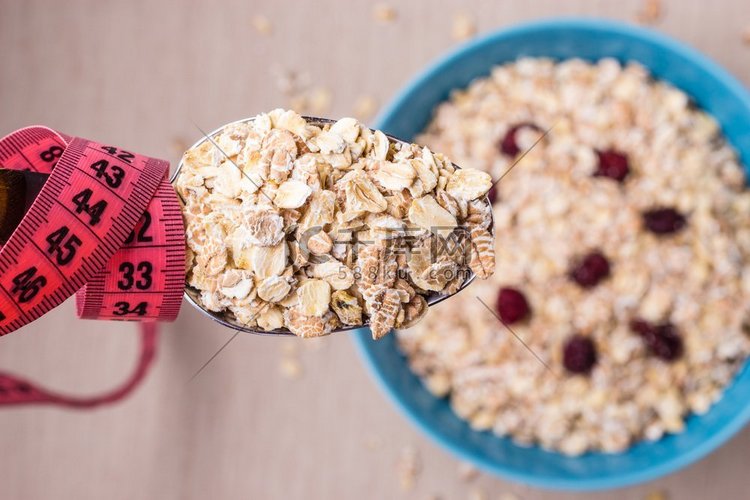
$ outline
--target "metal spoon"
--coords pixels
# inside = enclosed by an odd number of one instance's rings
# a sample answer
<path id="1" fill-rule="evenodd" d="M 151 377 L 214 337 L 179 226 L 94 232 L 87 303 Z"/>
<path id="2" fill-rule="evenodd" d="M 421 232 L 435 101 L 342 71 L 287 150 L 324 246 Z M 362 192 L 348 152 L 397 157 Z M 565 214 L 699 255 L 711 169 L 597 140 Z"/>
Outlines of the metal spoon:
<path id="1" fill-rule="evenodd" d="M 259 335 L 269 335 L 273 336 L 282 335 L 295 335 L 285 328 L 268 331 L 254 327 L 250 327 L 228 317 L 224 314 L 207 310 L 200 303 L 199 299 L 200 291 L 186 284 L 184 294 L 187 301 L 204 315 L 227 328 L 243 332 Z M 474 281 L 476 275 L 467 268 L 467 277 L 456 293 L 449 295 L 435 293 L 425 296 L 428 308 L 454 296 Z M 197 147 L 207 141 L 213 142 L 213 137 L 227 127 L 235 124 L 252 122 L 255 118 L 246 118 L 222 126 L 207 134 L 201 131 L 204 136 L 189 148 L 191 149 Z M 316 125 L 334 124 L 336 120 L 318 117 L 302 116 L 309 124 Z M 342 326 L 336 329 L 331 333 L 349 331 L 367 327 L 370 323 L 366 322 L 362 325 L 350 326 Z M 174 184 L 179 176 L 184 162 L 181 159 L 176 170 L 169 181 Z M 410 142 L 385 134 L 391 143 L 411 144 Z M 491 220 L 490 232 L 494 233 L 494 224 Z M 455 169 L 461 168 L 454 164 Z"/>

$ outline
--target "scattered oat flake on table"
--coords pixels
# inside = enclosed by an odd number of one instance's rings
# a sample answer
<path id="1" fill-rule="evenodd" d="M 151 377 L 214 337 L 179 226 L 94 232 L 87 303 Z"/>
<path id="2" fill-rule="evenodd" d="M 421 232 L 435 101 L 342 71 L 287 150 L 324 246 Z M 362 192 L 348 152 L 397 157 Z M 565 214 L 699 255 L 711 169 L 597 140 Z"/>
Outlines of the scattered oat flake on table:
<path id="1" fill-rule="evenodd" d="M 300 342 L 295 338 L 283 338 L 280 343 L 281 356 L 278 365 L 280 373 L 287 378 L 293 378 L 301 373 L 301 367 L 299 358 L 300 348 Z"/>
<path id="2" fill-rule="evenodd" d="M 469 496 L 468 495 L 469 500 L 488 500 L 488 495 L 482 488 L 476 487 L 470 491 Z"/>
<path id="3" fill-rule="evenodd" d="M 636 16 L 637 21 L 643 24 L 654 24 L 662 19 L 664 15 L 664 9 L 661 0 L 644 0 L 641 9 Z"/>
<path id="4" fill-rule="evenodd" d="M 318 116 L 324 116 L 329 112 L 333 97 L 331 90 L 326 87 L 320 86 L 310 90 L 309 105 L 311 112 Z"/>
<path id="5" fill-rule="evenodd" d="M 257 33 L 261 35 L 266 36 L 271 35 L 273 31 L 273 26 L 270 20 L 266 16 L 260 15 L 255 15 L 252 19 L 252 24 Z"/>
<path id="6" fill-rule="evenodd" d="M 366 121 L 374 115 L 378 107 L 378 102 L 376 98 L 370 95 L 363 95 L 356 99 L 354 106 L 354 115 L 358 120 Z"/>
<path id="7" fill-rule="evenodd" d="M 311 75 L 305 71 L 301 72 L 284 68 L 278 65 L 271 66 L 271 76 L 274 78 L 276 86 L 280 93 L 288 96 L 300 93 L 308 89 L 312 82 Z"/>
<path id="8" fill-rule="evenodd" d="M 297 353 L 299 344 L 296 340 L 292 338 L 284 339 L 281 343 L 281 349 L 284 354 L 289 355 Z"/>
<path id="9" fill-rule="evenodd" d="M 287 107 L 296 111 L 304 114 L 310 112 L 310 105 L 309 96 L 306 94 L 296 94 L 288 97 L 287 103 Z"/>
<path id="10" fill-rule="evenodd" d="M 307 73 L 298 74 L 293 72 L 287 72 L 277 74 L 277 87 L 281 93 L 285 95 L 287 99 L 287 107 L 301 113 L 309 113 L 318 116 L 325 116 L 330 111 L 333 95 L 330 89 L 324 86 L 311 87 L 310 78 Z"/>
<path id="11" fill-rule="evenodd" d="M 302 367 L 300 361 L 295 357 L 289 356 L 285 356 L 280 359 L 279 367 L 280 373 L 286 378 L 291 380 L 293 379 L 297 379 L 301 376 L 302 372 Z"/>
<path id="12" fill-rule="evenodd" d="M 669 499 L 667 493 L 661 490 L 656 490 L 658 491 L 653 491 L 649 493 L 645 496 L 645 500 L 665 500 Z"/>
<path id="13" fill-rule="evenodd" d="M 465 462 L 461 462 L 458 466 L 458 473 L 461 480 L 465 482 L 470 482 L 477 478 L 479 474 L 478 470 L 471 464 Z"/>
<path id="14" fill-rule="evenodd" d="M 749 45 L 750 45 L 750 25 L 749 25 L 745 28 L 742 39 L 744 44 Z"/>
<path id="15" fill-rule="evenodd" d="M 383 3 L 378 3 L 373 6 L 373 15 L 374 19 L 380 22 L 385 23 L 389 23 L 395 21 L 397 17 L 397 13 L 395 9 L 391 6 L 387 4 Z"/>
<path id="16" fill-rule="evenodd" d="M 187 140 L 183 137 L 173 137 L 170 142 L 170 149 L 172 153 L 177 155 L 181 155 L 188 149 L 190 145 Z"/>
<path id="17" fill-rule="evenodd" d="M 472 17 L 463 12 L 460 12 L 455 15 L 453 19 L 452 30 L 452 38 L 457 41 L 464 41 L 473 37 L 477 33 L 476 25 Z"/>
<path id="18" fill-rule="evenodd" d="M 397 465 L 401 489 L 404 491 L 409 491 L 413 489 L 420 473 L 422 465 L 420 456 L 418 450 L 412 446 L 407 446 L 402 449 Z"/>

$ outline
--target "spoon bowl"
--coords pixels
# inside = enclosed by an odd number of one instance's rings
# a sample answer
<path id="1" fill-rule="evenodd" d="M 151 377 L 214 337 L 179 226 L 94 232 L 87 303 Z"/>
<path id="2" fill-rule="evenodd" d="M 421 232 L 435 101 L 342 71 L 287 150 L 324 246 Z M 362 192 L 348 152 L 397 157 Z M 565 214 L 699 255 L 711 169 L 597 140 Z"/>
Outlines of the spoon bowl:
<path id="1" fill-rule="evenodd" d="M 249 327 L 234 320 L 228 315 L 224 313 L 210 311 L 201 305 L 199 298 L 200 291 L 190 286 L 186 282 L 184 295 L 188 303 L 212 320 L 227 328 L 257 335 L 278 336 L 293 336 L 294 334 L 285 328 L 277 329 L 269 331 L 254 327 Z M 465 272 L 466 278 L 456 293 L 448 295 L 446 294 L 434 293 L 424 296 L 428 306 L 430 307 L 454 296 L 472 283 L 476 276 L 468 267 Z M 237 124 L 251 122 L 256 118 L 252 117 L 236 121 L 222 126 L 205 135 L 188 149 L 196 148 L 220 132 L 225 128 Z M 326 118 L 303 116 L 306 121 L 313 125 L 321 125 L 332 124 L 337 121 Z M 350 331 L 368 327 L 369 320 L 361 325 L 345 325 L 335 329 L 331 333 Z M 181 159 L 176 170 L 169 181 L 174 185 L 179 176 L 183 166 L 183 160 Z M 411 144 L 410 142 L 401 140 L 385 133 L 391 143 Z M 494 235 L 494 220 L 490 221 L 490 232 Z M 457 165 L 453 164 L 454 168 L 459 169 Z"/>

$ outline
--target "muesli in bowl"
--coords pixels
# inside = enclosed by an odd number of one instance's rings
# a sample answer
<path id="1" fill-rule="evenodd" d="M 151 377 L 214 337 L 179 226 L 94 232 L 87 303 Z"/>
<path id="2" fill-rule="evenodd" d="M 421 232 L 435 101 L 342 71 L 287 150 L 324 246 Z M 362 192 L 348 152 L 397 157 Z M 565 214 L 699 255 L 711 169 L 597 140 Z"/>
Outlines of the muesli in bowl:
<path id="1" fill-rule="evenodd" d="M 434 395 L 449 397 L 453 411 L 477 430 L 490 430 L 524 445 L 535 444 L 573 456 L 589 451 L 619 452 L 642 440 L 657 440 L 666 433 L 681 433 L 688 415 L 707 413 L 750 353 L 747 319 L 750 306 L 750 194 L 745 191 L 745 176 L 734 151 L 724 140 L 714 118 L 693 106 L 686 94 L 667 83 L 653 79 L 643 65 L 606 59 L 594 63 L 576 59 L 559 62 L 543 58 L 527 58 L 493 68 L 490 77 L 475 80 L 467 89 L 454 91 L 448 101 L 438 106 L 431 124 L 416 141 L 450 156 L 460 164 L 486 171 L 496 180 L 524 155 L 523 159 L 497 184 L 494 199 L 497 267 L 493 279 L 476 284 L 412 329 L 398 331 L 398 342 L 411 367 Z"/>

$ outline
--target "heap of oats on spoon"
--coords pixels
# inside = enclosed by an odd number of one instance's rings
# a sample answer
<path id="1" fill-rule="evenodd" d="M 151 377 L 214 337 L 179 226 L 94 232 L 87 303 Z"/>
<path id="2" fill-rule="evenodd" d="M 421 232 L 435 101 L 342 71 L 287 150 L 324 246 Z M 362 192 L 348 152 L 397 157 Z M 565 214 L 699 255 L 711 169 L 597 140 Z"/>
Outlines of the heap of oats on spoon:
<path id="1" fill-rule="evenodd" d="M 486 196 L 493 183 L 489 175 L 479 170 L 458 168 L 440 154 L 369 129 L 350 117 L 336 121 L 303 117 L 294 112 L 278 109 L 246 120 L 231 123 L 207 135 L 185 153 L 173 181 L 182 200 L 187 239 L 186 296 L 191 303 L 227 327 L 253 333 L 290 334 L 313 337 L 369 325 L 374 339 L 381 338 L 394 328 L 412 327 L 426 314 L 428 307 L 460 291 L 476 277 L 487 278 L 495 271 L 491 205 Z"/>

